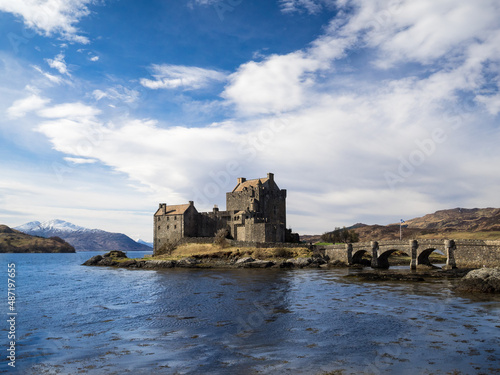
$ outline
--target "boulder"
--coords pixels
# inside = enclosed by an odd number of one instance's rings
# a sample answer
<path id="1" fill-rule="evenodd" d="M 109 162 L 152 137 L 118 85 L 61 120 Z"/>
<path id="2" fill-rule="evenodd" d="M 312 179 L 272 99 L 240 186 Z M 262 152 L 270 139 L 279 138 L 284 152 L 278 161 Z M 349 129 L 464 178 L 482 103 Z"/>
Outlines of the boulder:
<path id="1" fill-rule="evenodd" d="M 111 251 L 103 255 L 104 258 L 109 258 L 107 257 L 116 258 L 127 258 L 127 256 L 123 251 L 115 250 L 113 251 Z"/>
<path id="2" fill-rule="evenodd" d="M 500 293 L 500 268 L 483 268 L 470 271 L 469 273 L 460 280 L 456 288 L 458 291 L 469 292 L 494 293 Z"/>
<path id="3" fill-rule="evenodd" d="M 176 265 L 179 267 L 196 267 L 196 265 L 200 263 L 200 261 L 194 258 L 184 258 L 180 260 L 179 260 Z"/>
<path id="4" fill-rule="evenodd" d="M 251 268 L 266 268 L 274 266 L 275 263 L 271 261 L 259 260 L 255 260 L 251 262 L 244 263 L 244 267 Z"/>
<path id="5" fill-rule="evenodd" d="M 250 257 L 245 257 L 237 260 L 234 264 L 237 265 L 243 265 L 247 263 L 253 262 L 256 260 Z"/>
<path id="6" fill-rule="evenodd" d="M 346 263 L 342 261 L 338 260 L 328 261 L 328 266 L 334 268 L 338 267 L 339 268 L 349 267 L 350 266 Z M 354 265 L 351 267 L 356 268 L 363 268 L 363 266 L 361 265 Z"/>
<path id="7" fill-rule="evenodd" d="M 95 265 L 102 266 L 115 266 L 119 264 L 119 263 L 115 261 L 111 258 L 110 257 L 104 258 L 104 257 Z"/>
<path id="8" fill-rule="evenodd" d="M 92 257 L 83 263 L 83 265 L 88 266 L 94 266 L 98 264 L 103 258 L 101 255 L 97 255 L 93 257 Z"/>
<path id="9" fill-rule="evenodd" d="M 119 263 L 119 265 L 120 267 L 133 268 L 137 266 L 137 261 L 132 259 Z"/>
<path id="10" fill-rule="evenodd" d="M 293 258 L 287 260 L 286 263 L 290 263 L 291 264 L 295 267 L 302 268 L 308 266 L 309 266 L 310 263 L 312 263 L 312 258 Z"/>

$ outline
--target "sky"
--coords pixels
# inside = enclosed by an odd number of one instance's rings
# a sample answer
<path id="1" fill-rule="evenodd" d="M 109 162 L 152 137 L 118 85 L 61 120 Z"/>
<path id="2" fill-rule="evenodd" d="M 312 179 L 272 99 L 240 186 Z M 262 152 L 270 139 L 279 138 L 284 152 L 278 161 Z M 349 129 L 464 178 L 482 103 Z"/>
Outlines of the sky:
<path id="1" fill-rule="evenodd" d="M 192 200 L 199 211 L 211 210 L 214 204 L 225 207 L 225 193 L 234 189 L 237 177 L 258 178 L 272 172 L 279 187 L 287 190 L 287 226 L 300 234 L 318 234 L 355 223 L 388 224 L 449 208 L 500 207 L 500 3 L 496 0 L 250 0 L 0 0 L 0 222 L 13 227 L 35 220 L 61 219 L 86 227 L 124 233 L 135 239 L 152 240 L 153 216 L 159 203 L 182 204 Z"/>

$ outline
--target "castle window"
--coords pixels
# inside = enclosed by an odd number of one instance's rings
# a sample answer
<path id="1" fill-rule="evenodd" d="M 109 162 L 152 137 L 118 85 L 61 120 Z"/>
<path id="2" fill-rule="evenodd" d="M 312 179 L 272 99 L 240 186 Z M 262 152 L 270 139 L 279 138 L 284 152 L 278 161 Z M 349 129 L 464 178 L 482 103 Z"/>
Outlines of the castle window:
<path id="1" fill-rule="evenodd" d="M 174 225 L 174 229 L 178 228 L 177 227 L 177 225 Z"/>
<path id="2" fill-rule="evenodd" d="M 167 217 L 167 221 L 169 221 L 169 217 Z"/>
<path id="3" fill-rule="evenodd" d="M 158 230 L 160 230 L 160 225 L 158 225 Z"/>
<path id="4" fill-rule="evenodd" d="M 177 220 L 177 216 L 174 216 L 174 220 Z"/>
<path id="5" fill-rule="evenodd" d="M 167 230 L 169 230 L 169 225 L 167 225 Z"/>

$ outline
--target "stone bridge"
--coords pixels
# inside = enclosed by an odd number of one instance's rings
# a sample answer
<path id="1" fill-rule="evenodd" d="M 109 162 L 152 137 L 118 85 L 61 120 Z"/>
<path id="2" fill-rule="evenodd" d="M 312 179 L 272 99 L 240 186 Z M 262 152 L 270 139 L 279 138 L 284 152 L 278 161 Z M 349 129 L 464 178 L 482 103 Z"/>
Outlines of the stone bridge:
<path id="1" fill-rule="evenodd" d="M 360 264 L 363 255 L 367 253 L 372 256 L 371 267 L 376 268 L 389 268 L 388 258 L 394 251 L 400 251 L 405 253 L 410 256 L 411 260 L 409 265 L 411 269 L 416 269 L 418 265 L 430 265 L 429 256 L 435 250 L 441 251 L 447 258 L 445 268 L 479 268 L 484 266 L 491 267 L 500 267 L 500 241 L 466 240 L 431 240 L 426 239 L 420 240 L 399 241 L 399 240 L 363 242 L 348 244 L 321 246 L 316 246 L 316 250 L 324 255 L 328 255 L 331 260 L 337 260 L 342 261 L 350 265 L 355 264 Z"/>

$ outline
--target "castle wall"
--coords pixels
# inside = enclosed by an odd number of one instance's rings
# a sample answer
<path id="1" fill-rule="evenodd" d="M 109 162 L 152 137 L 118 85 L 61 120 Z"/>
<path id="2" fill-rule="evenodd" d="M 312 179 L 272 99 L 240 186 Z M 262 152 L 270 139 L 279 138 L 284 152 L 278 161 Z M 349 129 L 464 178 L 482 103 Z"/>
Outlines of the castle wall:
<path id="1" fill-rule="evenodd" d="M 166 215 L 165 204 L 161 205 L 154 218 L 154 233 L 155 249 L 159 248 L 165 242 L 177 241 L 184 238 L 195 238 L 213 237 L 220 228 L 228 228 L 232 237 L 237 241 L 250 242 L 269 242 L 278 243 L 286 241 L 286 190 L 280 190 L 274 181 L 274 176 L 271 172 L 266 179 L 251 180 L 247 181 L 243 178 L 238 179 L 238 184 L 234 191 L 226 194 L 226 205 L 227 211 L 220 211 L 215 207 L 212 212 L 198 213 L 192 202 L 182 215 Z"/>

